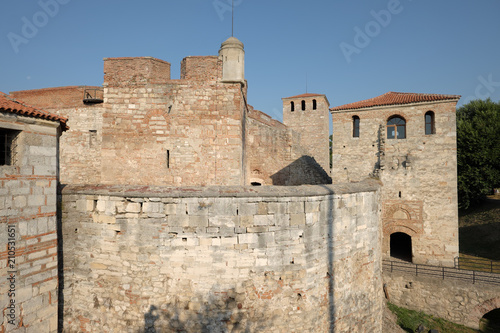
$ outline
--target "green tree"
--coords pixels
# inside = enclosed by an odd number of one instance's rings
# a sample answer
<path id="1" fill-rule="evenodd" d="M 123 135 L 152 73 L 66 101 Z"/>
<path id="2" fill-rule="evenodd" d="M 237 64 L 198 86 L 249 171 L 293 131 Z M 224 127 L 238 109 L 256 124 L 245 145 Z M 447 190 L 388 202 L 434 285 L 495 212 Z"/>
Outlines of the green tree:
<path id="1" fill-rule="evenodd" d="M 474 100 L 460 107 L 457 112 L 457 141 L 458 175 L 458 185 L 459 207 L 465 209 L 483 199 L 495 187 L 500 187 L 500 102 L 495 103 L 489 99 L 485 100 Z"/>

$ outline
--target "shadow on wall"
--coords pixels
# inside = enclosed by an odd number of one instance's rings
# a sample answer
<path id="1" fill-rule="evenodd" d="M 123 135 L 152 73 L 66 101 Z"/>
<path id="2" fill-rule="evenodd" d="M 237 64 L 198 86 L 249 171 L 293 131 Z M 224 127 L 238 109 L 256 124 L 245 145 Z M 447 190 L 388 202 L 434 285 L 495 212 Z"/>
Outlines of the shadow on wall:
<path id="1" fill-rule="evenodd" d="M 273 185 L 297 186 L 298 185 L 318 185 L 331 184 L 332 180 L 328 173 L 321 167 L 313 157 L 304 155 L 270 177 Z"/>
<path id="2" fill-rule="evenodd" d="M 155 333 L 194 332 L 206 333 L 213 332 L 232 332 L 245 333 L 265 331 L 266 327 L 266 322 L 247 321 L 248 312 L 254 310 L 243 308 L 242 304 L 237 302 L 236 298 L 228 297 L 224 297 L 216 298 L 215 296 L 205 303 L 199 298 L 197 299 L 201 301 L 191 301 L 186 304 L 179 303 L 175 304 L 166 304 L 159 308 L 155 305 L 151 305 L 148 312 L 144 314 L 144 328 L 136 333 Z"/>

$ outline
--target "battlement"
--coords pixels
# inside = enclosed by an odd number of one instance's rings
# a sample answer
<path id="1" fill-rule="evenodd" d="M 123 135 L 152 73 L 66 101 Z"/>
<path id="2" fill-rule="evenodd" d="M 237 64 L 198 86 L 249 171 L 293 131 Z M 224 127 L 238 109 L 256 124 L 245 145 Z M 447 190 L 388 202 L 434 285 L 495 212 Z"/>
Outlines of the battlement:
<path id="1" fill-rule="evenodd" d="M 190 56 L 183 59 L 181 63 L 181 79 L 189 80 L 202 81 L 214 81 L 222 76 L 222 63 L 217 56 Z"/>
<path id="2" fill-rule="evenodd" d="M 151 57 L 122 57 L 118 58 L 104 58 L 104 87 L 130 86 L 134 86 L 150 84 L 158 84 L 165 83 L 171 79 L 171 64 L 165 61 Z"/>

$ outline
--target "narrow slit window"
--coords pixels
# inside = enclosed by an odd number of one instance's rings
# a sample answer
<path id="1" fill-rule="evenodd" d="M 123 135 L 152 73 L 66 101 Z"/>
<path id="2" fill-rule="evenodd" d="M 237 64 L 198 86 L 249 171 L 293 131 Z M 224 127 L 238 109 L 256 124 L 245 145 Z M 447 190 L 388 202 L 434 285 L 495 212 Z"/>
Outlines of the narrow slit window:
<path id="1" fill-rule="evenodd" d="M 425 134 L 428 135 L 435 134 L 435 116 L 433 111 L 428 111 L 425 115 Z"/>
<path id="2" fill-rule="evenodd" d="M 306 110 L 306 103 L 303 99 L 301 103 L 302 109 L 303 111 Z"/>
<path id="3" fill-rule="evenodd" d="M 291 112 L 294 112 L 295 110 L 295 105 L 293 101 L 292 102 L 291 100 L 290 105 Z"/>
<path id="4" fill-rule="evenodd" d="M 313 110 L 316 110 L 317 108 L 317 102 L 314 98 L 312 102 Z"/>
<path id="5" fill-rule="evenodd" d="M 167 168 L 170 168 L 170 150 L 167 150 L 166 158 L 166 162 Z"/>
<path id="6" fill-rule="evenodd" d="M 360 118 L 357 116 L 353 116 L 353 137 L 357 137 L 356 138 L 360 136 Z"/>

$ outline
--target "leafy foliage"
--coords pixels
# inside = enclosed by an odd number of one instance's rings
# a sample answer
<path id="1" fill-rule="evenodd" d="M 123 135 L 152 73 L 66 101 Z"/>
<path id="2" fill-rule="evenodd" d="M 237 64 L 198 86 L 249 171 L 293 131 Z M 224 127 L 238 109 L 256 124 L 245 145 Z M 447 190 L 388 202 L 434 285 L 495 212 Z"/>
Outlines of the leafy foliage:
<path id="1" fill-rule="evenodd" d="M 486 195 L 491 193 L 492 189 L 500 186 L 500 102 L 495 103 L 489 99 L 485 100 L 475 100 L 459 108 L 457 112 L 457 139 L 458 171 L 458 186 L 459 208 L 466 209 L 483 199 Z"/>

